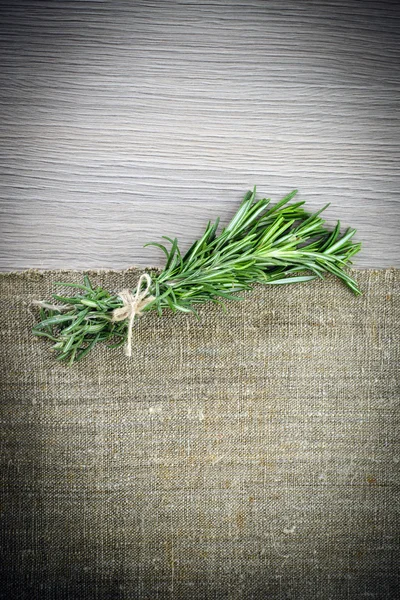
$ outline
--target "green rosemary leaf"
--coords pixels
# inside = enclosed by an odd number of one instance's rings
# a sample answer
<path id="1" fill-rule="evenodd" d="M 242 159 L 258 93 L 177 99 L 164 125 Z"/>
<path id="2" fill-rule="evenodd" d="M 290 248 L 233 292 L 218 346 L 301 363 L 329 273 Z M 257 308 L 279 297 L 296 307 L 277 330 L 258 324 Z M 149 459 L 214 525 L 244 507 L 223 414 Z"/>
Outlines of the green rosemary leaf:
<path id="1" fill-rule="evenodd" d="M 166 247 L 162 244 L 155 242 L 149 242 L 145 244 L 144 243 L 144 247 L 153 246 L 160 248 L 165 254 L 167 258 L 168 261 L 169 259 L 169 253 Z"/>
<path id="2" fill-rule="evenodd" d="M 73 320 L 77 317 L 74 315 L 64 315 L 58 314 L 60 315 L 55 315 L 45 319 L 36 325 L 35 324 L 35 329 L 45 328 L 49 325 L 59 325 L 62 323 L 68 321 Z"/>
<path id="3" fill-rule="evenodd" d="M 84 278 L 84 285 L 91 290 L 93 290 L 91 283 L 88 276 L 85 275 Z"/>
<path id="4" fill-rule="evenodd" d="M 58 338 L 57 338 L 50 334 L 46 332 L 33 329 L 33 334 L 37 336 L 47 337 L 48 338 L 53 341 L 58 341 Z"/>
<path id="5" fill-rule="evenodd" d="M 334 243 L 334 244 L 329 246 L 327 250 L 326 249 L 325 254 L 331 254 L 341 247 L 349 240 L 355 235 L 356 231 L 355 229 L 351 229 L 349 228 L 346 232 L 344 236 Z"/>
<path id="6" fill-rule="evenodd" d="M 193 309 L 191 308 L 186 307 L 185 305 L 181 304 L 180 305 L 176 304 L 175 307 L 175 309 L 183 312 L 189 313 L 193 312 Z"/>
<path id="7" fill-rule="evenodd" d="M 264 282 L 266 285 L 273 284 L 275 285 L 288 284 L 303 282 L 314 280 L 317 277 L 313 276 L 297 276 L 295 277 L 286 277 L 282 279 L 278 279 Z"/>
<path id="8" fill-rule="evenodd" d="M 82 296 L 74 297 L 68 297 L 62 296 L 55 294 L 51 294 L 54 299 L 59 301 L 65 304 L 80 304 L 82 299 Z"/>
<path id="9" fill-rule="evenodd" d="M 106 323 L 100 322 L 101 323 L 93 324 L 87 324 L 83 330 L 86 334 L 91 334 L 99 332 L 103 330 L 107 325 Z"/>
<path id="10" fill-rule="evenodd" d="M 96 344 L 99 338 L 100 334 L 99 332 L 90 342 L 87 347 L 80 352 L 77 356 L 75 360 L 77 362 L 81 360 L 91 351 Z"/>
<path id="11" fill-rule="evenodd" d="M 68 356 L 69 353 L 68 352 L 64 352 L 60 354 L 56 357 L 56 360 L 60 361 L 65 360 Z"/>
<path id="12" fill-rule="evenodd" d="M 77 348 L 74 348 L 72 352 L 68 362 L 68 363 L 70 367 L 73 363 L 74 362 L 77 350 Z"/>
<path id="13" fill-rule="evenodd" d="M 298 193 L 298 189 L 295 189 L 286 196 L 273 207 L 269 210 L 267 214 L 268 216 L 279 211 L 284 205 L 289 203 L 294 196 Z"/>
<path id="14" fill-rule="evenodd" d="M 63 334 L 69 333 L 80 325 L 85 318 L 88 312 L 89 312 L 89 308 L 84 308 L 86 309 L 82 310 L 76 318 L 74 322 L 63 330 Z"/>
<path id="15" fill-rule="evenodd" d="M 64 353 L 68 353 L 70 350 L 73 344 L 74 340 L 74 335 L 71 335 L 68 340 L 63 349 Z"/>
<path id="16" fill-rule="evenodd" d="M 80 303 L 86 306 L 91 307 L 98 308 L 98 304 L 92 300 L 86 299 L 82 299 Z"/>

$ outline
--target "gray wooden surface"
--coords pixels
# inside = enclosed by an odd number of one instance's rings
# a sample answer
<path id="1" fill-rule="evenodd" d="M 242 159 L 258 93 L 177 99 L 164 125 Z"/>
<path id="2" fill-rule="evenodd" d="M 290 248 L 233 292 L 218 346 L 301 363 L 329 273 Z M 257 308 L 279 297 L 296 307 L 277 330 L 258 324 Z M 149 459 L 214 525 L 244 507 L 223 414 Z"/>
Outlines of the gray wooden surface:
<path id="1" fill-rule="evenodd" d="M 1 4 L 0 135 L 1 172 L 0 187 L 1 232 L 0 269 L 51 268 L 125 268 L 131 265 L 163 264 L 163 256 L 157 249 L 141 247 L 148 241 L 158 241 L 161 235 L 179 236 L 184 250 L 202 231 L 209 218 L 231 218 L 246 190 L 256 184 L 261 195 L 277 199 L 295 187 L 313 210 L 330 201 L 326 216 L 330 224 L 337 218 L 357 228 L 365 247 L 355 266 L 366 267 L 400 266 L 399 149 L 400 32 L 398 3 L 331 1 L 211 1 L 207 3 L 147 0 L 60 2 L 16 0 Z"/>

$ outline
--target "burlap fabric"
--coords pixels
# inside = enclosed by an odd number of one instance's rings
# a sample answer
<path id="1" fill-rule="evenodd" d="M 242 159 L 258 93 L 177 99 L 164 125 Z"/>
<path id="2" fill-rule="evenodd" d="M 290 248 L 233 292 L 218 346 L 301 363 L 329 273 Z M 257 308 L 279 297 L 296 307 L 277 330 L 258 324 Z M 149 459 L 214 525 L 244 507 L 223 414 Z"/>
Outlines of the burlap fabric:
<path id="1" fill-rule="evenodd" d="M 200 308 L 201 322 L 184 314 L 147 315 L 135 323 L 132 359 L 125 357 L 122 349 L 110 350 L 100 345 L 86 360 L 71 367 L 56 362 L 47 342 L 30 335 L 38 309 L 29 305 L 31 299 L 50 299 L 54 280 L 81 281 L 81 273 L 64 271 L 1 274 L 1 368 L 2 372 L 1 489 L 2 598 L 83 599 L 312 599 L 395 598 L 397 593 L 399 520 L 398 472 L 399 464 L 398 430 L 399 270 L 357 271 L 356 276 L 365 294 L 358 299 L 335 278 L 294 286 L 258 287 L 241 302 L 230 302 L 228 314 L 212 304 Z M 115 291 L 135 285 L 139 272 L 135 271 L 92 273 L 92 280 Z"/>

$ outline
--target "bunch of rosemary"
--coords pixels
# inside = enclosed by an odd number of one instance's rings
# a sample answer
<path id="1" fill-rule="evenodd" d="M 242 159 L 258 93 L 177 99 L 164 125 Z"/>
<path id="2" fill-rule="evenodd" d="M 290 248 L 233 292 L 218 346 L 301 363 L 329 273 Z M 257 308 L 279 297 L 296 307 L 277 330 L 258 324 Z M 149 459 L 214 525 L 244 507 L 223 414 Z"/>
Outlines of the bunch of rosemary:
<path id="1" fill-rule="evenodd" d="M 361 293 L 356 283 L 343 269 L 352 262 L 350 258 L 360 250 L 361 244 L 351 242 L 356 230 L 350 228 L 341 236 L 339 221 L 333 231 L 327 231 L 320 215 L 327 205 L 315 214 L 309 214 L 303 208 L 304 202 L 289 203 L 298 191 L 293 191 L 274 206 L 270 207 L 270 199 L 255 200 L 256 189 L 247 193 L 232 221 L 218 233 L 219 218 L 213 225 L 210 221 L 202 237 L 193 244 L 182 257 L 177 240 L 163 236 L 171 245 L 168 250 L 165 245 L 153 242 L 145 244 L 159 247 L 166 254 L 166 264 L 162 272 L 152 272 L 149 293 L 155 297 L 143 308 L 143 312 L 156 309 L 160 317 L 164 308 L 196 314 L 195 305 L 209 301 L 220 303 L 225 309 L 224 300 L 241 300 L 235 293 L 250 289 L 256 283 L 276 285 L 309 281 L 328 272 L 338 277 L 356 294 Z M 124 344 L 128 334 L 127 320 L 115 322 L 112 312 L 124 304 L 117 294 L 92 285 L 87 275 L 82 284 L 56 282 L 55 284 L 78 289 L 79 293 L 71 297 L 53 294 L 54 299 L 61 302 L 61 306 L 41 302 L 40 315 L 41 321 L 32 328 L 35 335 L 48 338 L 55 343 L 51 348 L 58 353 L 57 360 L 67 360 L 70 365 L 86 356 L 99 341 L 112 341 L 111 348 Z"/>

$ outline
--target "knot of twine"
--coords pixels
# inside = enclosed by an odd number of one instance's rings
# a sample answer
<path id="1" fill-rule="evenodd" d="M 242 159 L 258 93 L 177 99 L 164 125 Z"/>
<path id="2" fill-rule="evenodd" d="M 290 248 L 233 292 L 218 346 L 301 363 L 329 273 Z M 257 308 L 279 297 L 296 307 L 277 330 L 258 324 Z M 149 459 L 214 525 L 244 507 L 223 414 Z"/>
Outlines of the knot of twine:
<path id="1" fill-rule="evenodd" d="M 155 298 L 154 296 L 148 294 L 152 281 L 150 276 L 146 272 L 140 276 L 137 284 L 135 296 L 128 288 L 123 290 L 117 294 L 123 302 L 123 306 L 119 308 L 114 309 L 112 316 L 112 321 L 120 321 L 128 319 L 128 332 L 127 343 L 125 347 L 125 355 L 130 357 L 132 352 L 132 333 L 135 316 L 141 316 L 143 308 Z M 141 288 L 144 281 L 146 281 L 146 286 L 142 291 Z"/>

